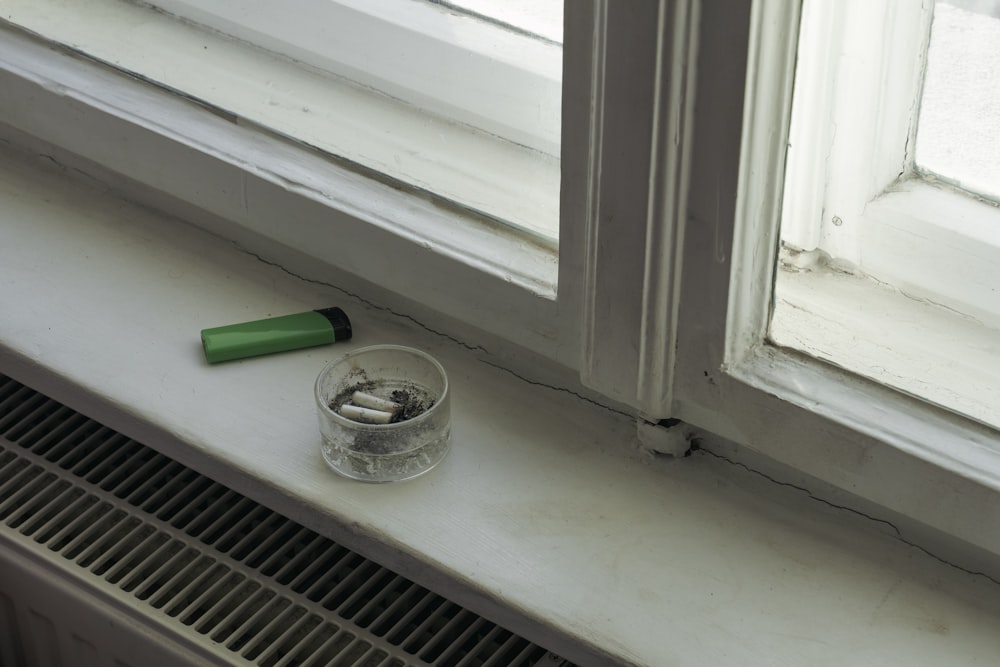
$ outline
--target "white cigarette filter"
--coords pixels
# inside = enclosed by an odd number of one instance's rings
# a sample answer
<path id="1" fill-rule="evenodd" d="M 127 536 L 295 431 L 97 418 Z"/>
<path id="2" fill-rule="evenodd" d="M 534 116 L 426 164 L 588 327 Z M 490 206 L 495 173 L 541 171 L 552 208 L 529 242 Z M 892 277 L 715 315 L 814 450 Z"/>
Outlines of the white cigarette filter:
<path id="1" fill-rule="evenodd" d="M 359 391 L 355 391 L 352 396 L 351 400 L 353 404 L 366 408 L 379 411 L 383 411 L 395 414 L 402 409 L 401 405 L 390 400 Z"/>
<path id="2" fill-rule="evenodd" d="M 362 423 L 377 424 L 389 424 L 394 416 L 392 412 L 373 409 L 356 405 L 349 404 L 345 404 L 340 407 L 339 413 L 344 417 L 351 420 Z"/>

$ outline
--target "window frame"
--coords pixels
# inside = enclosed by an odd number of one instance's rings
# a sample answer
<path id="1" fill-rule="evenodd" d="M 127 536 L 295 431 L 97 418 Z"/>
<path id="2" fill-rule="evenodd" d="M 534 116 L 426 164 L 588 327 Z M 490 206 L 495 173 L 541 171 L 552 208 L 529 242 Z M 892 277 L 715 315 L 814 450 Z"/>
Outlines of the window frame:
<path id="1" fill-rule="evenodd" d="M 149 4 L 165 12 L 189 20 L 308 65 L 332 73 L 446 117 L 554 156 L 559 154 L 559 109 L 549 101 L 559 99 L 561 69 L 558 45 L 472 18 L 439 4 L 385 0 L 291 0 L 278 6 L 265 4 L 251 7 L 236 0 L 157 0 Z M 455 85 L 465 71 L 477 73 L 469 85 Z M 329 26 L 335 26 L 347 39 L 331 39 Z M 437 70 L 461 62 L 461 68 L 442 73 Z M 453 39 L 457 24 L 462 32 L 460 44 Z"/>
<path id="2" fill-rule="evenodd" d="M 747 8 L 749 33 L 734 34 L 724 26 L 711 27 L 701 38 L 740 47 L 736 39 L 746 39 L 748 59 L 737 65 L 729 54 L 702 50 L 697 94 L 702 123 L 694 139 L 700 158 L 693 164 L 680 307 L 673 416 L 736 443 L 725 449 L 727 456 L 805 488 L 825 488 L 828 498 L 893 523 L 899 539 L 959 540 L 965 551 L 1000 555 L 1000 542 L 997 538 L 995 507 L 1000 495 L 1000 439 L 992 429 L 817 360 L 770 343 L 768 335 L 777 252 L 801 0 L 759 0 Z M 742 128 L 742 134 L 711 135 L 734 124 Z M 737 86 L 741 75 L 733 69 L 745 64 L 746 86 Z M 738 171 L 716 167 L 738 163 Z M 737 102 L 734 87 L 746 96 Z"/>
<path id="3" fill-rule="evenodd" d="M 798 186 L 784 189 L 782 243 L 797 252 L 820 249 L 846 271 L 858 270 L 915 298 L 926 299 L 993 324 L 1000 324 L 1000 299 L 991 288 L 991 267 L 1000 261 L 1000 237 L 995 231 L 1000 219 L 1000 205 L 946 184 L 918 169 L 915 162 L 917 128 L 934 10 L 934 3 L 853 2 L 842 5 L 810 4 L 817 16 L 804 18 L 804 41 L 811 46 L 798 60 L 787 169 Z M 889 34 L 888 41 L 859 38 L 855 27 L 864 25 L 870 35 Z M 873 113 L 856 101 L 877 99 Z M 837 59 L 825 56 L 830 53 L 842 54 Z"/>
<path id="4" fill-rule="evenodd" d="M 1000 206 L 945 184 L 915 167 L 916 137 L 935 6 L 931 3 L 851 2 L 805 4 L 800 42 L 807 46 L 797 61 L 781 225 L 781 247 L 771 332 L 772 340 L 994 426 L 1000 423 L 1000 357 L 991 341 L 1000 322 L 1000 297 L 995 288 L 995 267 L 1000 260 Z"/>
<path id="5" fill-rule="evenodd" d="M 1000 424 L 1000 356 L 991 342 L 1000 323 L 1000 297 L 995 288 L 995 267 L 1000 261 L 1000 206 L 946 184 L 915 166 L 916 139 L 935 3 L 882 2 L 806 3 L 800 42 L 807 46 L 797 59 L 781 228 L 781 247 L 770 339 L 993 426 Z M 901 328 L 896 322 L 920 323 Z"/>
<path id="6" fill-rule="evenodd" d="M 894 183 L 910 176 L 914 170 L 914 150 L 917 120 L 934 4 L 877 1 L 869 3 L 811 4 L 803 8 L 803 40 L 811 47 L 797 58 L 791 127 L 788 140 L 787 170 L 801 187 L 788 188 L 783 192 L 785 215 L 782 231 L 783 240 L 806 251 L 822 245 L 837 257 L 848 256 L 857 263 L 862 262 L 857 249 L 839 247 L 831 235 L 846 228 L 831 222 L 835 216 L 852 223 L 864 215 L 868 205 Z M 857 99 L 878 101 L 874 104 L 857 103 Z M 860 25 L 867 32 L 862 36 L 856 34 Z M 869 160 L 857 160 L 860 154 L 871 156 Z M 875 39 L 886 34 L 890 39 Z"/>

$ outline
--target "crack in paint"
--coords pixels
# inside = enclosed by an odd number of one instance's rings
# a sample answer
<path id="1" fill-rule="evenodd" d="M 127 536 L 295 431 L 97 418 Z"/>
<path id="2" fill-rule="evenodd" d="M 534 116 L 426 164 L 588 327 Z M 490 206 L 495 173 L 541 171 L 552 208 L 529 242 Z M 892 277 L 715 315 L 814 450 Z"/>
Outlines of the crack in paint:
<path id="1" fill-rule="evenodd" d="M 609 412 L 627 417 L 631 419 L 634 415 L 605 405 L 570 389 L 532 380 L 520 375 L 512 370 L 502 366 L 483 359 L 478 360 L 484 364 L 505 372 L 526 383 L 559 392 L 568 394 Z"/>
<path id="2" fill-rule="evenodd" d="M 700 444 L 696 444 L 692 447 L 698 452 L 702 452 L 764 478 L 772 483 L 794 489 L 804 493 L 811 499 L 833 508 L 850 512 L 875 522 L 881 523 L 891 528 L 895 533 L 894 537 L 900 538 L 902 534 L 898 527 L 886 520 L 877 518 L 860 511 L 828 501 L 813 494 L 809 489 L 792 483 L 779 480 L 761 471 L 752 468 L 743 463 L 704 448 Z"/>
<path id="3" fill-rule="evenodd" d="M 242 246 L 236 242 L 231 243 L 240 252 L 250 256 L 264 264 L 278 269 L 290 276 L 308 283 L 324 286 L 338 291 L 358 301 L 375 310 L 386 313 L 406 320 L 430 333 L 448 340 L 470 351 L 477 352 L 492 356 L 488 349 L 479 345 L 471 345 L 450 335 L 432 328 L 411 316 L 373 302 L 334 284 L 300 275 L 288 269 L 279 263 L 268 259 Z M 520 380 L 529 384 L 568 394 L 588 403 L 612 413 L 631 418 L 635 416 L 605 405 L 570 389 L 532 380 L 525 377 L 508 368 L 479 357 L 479 362 L 507 373 Z"/>
<path id="4" fill-rule="evenodd" d="M 745 464 L 704 448 L 698 443 L 693 443 L 692 451 L 704 453 L 724 462 L 761 477 L 774 484 L 794 489 L 807 495 L 809 499 L 813 500 L 837 510 L 842 510 L 859 516 L 870 521 L 890 527 L 894 534 L 890 536 L 904 544 L 921 552 L 939 562 L 967 574 L 982 577 L 999 586 L 1000 580 L 986 573 L 980 571 L 969 569 L 950 561 L 903 537 L 902 531 L 893 523 L 847 506 L 837 504 L 817 496 L 808 489 L 792 483 L 779 480 L 761 471 L 752 468 Z"/>
<path id="5" fill-rule="evenodd" d="M 64 163 L 56 157 L 47 153 L 35 153 L 37 157 L 48 162 L 50 166 L 73 178 L 87 186 L 98 190 L 102 192 L 108 192 L 112 187 L 95 176 L 77 167 Z M 12 147 L 13 145 L 6 141 L 4 141 L 5 146 Z"/>
<path id="6" fill-rule="evenodd" d="M 339 286 L 323 281 L 306 277 L 291 271 L 279 263 L 268 259 L 242 246 L 236 242 L 231 243 L 239 251 L 252 257 L 264 264 L 278 269 L 290 276 L 305 282 L 334 289 L 354 299 L 375 310 L 387 313 L 399 318 L 409 321 L 428 332 L 444 338 L 469 350 L 490 354 L 486 348 L 478 345 L 471 345 L 446 333 L 433 329 L 410 315 L 405 314 L 375 303 Z"/>

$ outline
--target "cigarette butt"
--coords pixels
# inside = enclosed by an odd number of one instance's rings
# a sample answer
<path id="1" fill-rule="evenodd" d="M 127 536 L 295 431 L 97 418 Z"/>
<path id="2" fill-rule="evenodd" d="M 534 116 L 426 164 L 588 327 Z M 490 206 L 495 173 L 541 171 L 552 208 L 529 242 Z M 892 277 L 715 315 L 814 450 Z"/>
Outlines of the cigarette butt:
<path id="1" fill-rule="evenodd" d="M 390 423 L 393 417 L 393 413 L 349 404 L 345 404 L 340 407 L 340 414 L 344 417 L 351 420 L 363 423 L 376 424 L 386 424 Z"/>
<path id="2" fill-rule="evenodd" d="M 379 411 L 389 412 L 395 414 L 402 409 L 401 405 L 392 401 L 359 391 L 355 391 L 352 396 L 351 400 L 355 405 Z"/>

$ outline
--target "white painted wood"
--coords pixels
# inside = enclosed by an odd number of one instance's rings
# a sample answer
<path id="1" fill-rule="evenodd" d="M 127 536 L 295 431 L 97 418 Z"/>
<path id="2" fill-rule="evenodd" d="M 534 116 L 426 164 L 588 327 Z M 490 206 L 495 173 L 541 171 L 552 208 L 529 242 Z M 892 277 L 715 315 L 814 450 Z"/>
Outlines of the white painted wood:
<path id="1" fill-rule="evenodd" d="M 684 247 L 683 242 L 686 221 L 692 141 L 700 5 L 698 1 L 661 2 L 658 31 L 657 86 L 654 116 L 649 199 L 644 244 L 644 268 L 636 403 L 643 414 L 656 418 L 672 417 L 677 318 Z"/>
<path id="2" fill-rule="evenodd" d="M 275 445 L 309 441 L 308 411 L 291 397 L 322 360 L 304 351 L 293 369 L 277 358 L 229 367 L 213 375 L 187 361 L 158 361 L 151 349 L 181 348 L 194 326 L 297 310 L 341 293 L 314 283 L 302 285 L 245 257 L 153 224 L 101 257 L 109 272 L 91 276 L 87 254 L 104 234 L 80 236 L 73 205 L 45 212 L 44 221 L 73 221 L 68 229 L 33 226 L 46 235 L 44 255 L 25 253 L 26 241 L 1 266 L 20 267 L 20 280 L 4 283 L 19 309 L 2 322 L 5 364 L 40 381 L 58 396 L 74 396 L 88 409 L 321 530 L 337 535 L 441 588 L 452 587 L 476 608 L 527 625 L 506 604 L 534 610 L 545 635 L 555 626 L 640 663 L 745 664 L 787 655 L 789 664 L 947 660 L 979 643 L 971 634 L 985 616 L 970 619 L 935 596 L 918 603 L 960 619 L 947 639 L 926 635 L 913 626 L 859 624 L 857 609 L 878 610 L 874 591 L 889 591 L 901 564 L 852 533 L 814 542 L 813 517 L 797 523 L 802 497 L 783 498 L 785 510 L 731 487 L 709 467 L 644 465 L 621 455 L 636 444 L 632 420 L 595 416 L 561 392 L 553 405 L 522 405 L 525 386 L 486 364 L 464 363 L 458 376 L 465 387 L 490 386 L 493 394 L 471 400 L 458 428 L 489 435 L 489 440 L 467 439 L 475 456 L 451 456 L 437 476 L 388 493 L 331 485 L 311 446 Z M 783 163 L 798 3 L 737 3 L 701 0 L 691 174 L 676 352 L 675 415 L 841 489 L 849 489 L 879 509 L 903 515 L 997 556 L 997 489 L 953 470 L 974 468 L 976 448 L 994 446 L 989 434 L 963 444 L 966 433 L 949 421 L 926 435 L 927 414 L 859 391 L 866 384 L 761 347 L 777 236 L 776 166 Z M 645 264 L 630 265 L 609 247 L 588 246 L 583 211 L 599 206 L 610 221 L 638 208 L 645 223 L 648 199 L 636 206 L 622 176 L 622 190 L 588 191 L 593 171 L 648 176 L 648 122 L 614 142 L 627 105 L 652 104 L 653 95 L 615 96 L 637 84 L 604 80 L 606 37 L 634 24 L 638 3 L 574 2 L 568 16 L 564 119 L 563 165 L 561 253 L 570 230 L 576 249 L 560 258 L 558 298 L 537 298 L 518 283 L 504 287 L 487 255 L 449 256 L 376 224 L 364 201 L 407 230 L 422 202 L 367 184 L 335 207 L 300 183 L 315 165 L 303 162 L 288 180 L 268 166 L 178 135 L 175 123 L 153 123 L 88 96 L 59 98 L 57 80 L 20 73 L 4 83 L 29 86 L 6 99 L 5 112 L 49 139 L 152 184 L 166 183 L 173 195 L 230 220 L 243 221 L 242 182 L 262 195 L 247 208 L 254 231 L 277 235 L 273 221 L 332 222 L 342 238 L 358 237 L 387 255 L 366 274 L 389 288 L 577 366 L 579 336 L 613 342 L 584 327 L 577 313 L 598 276 L 640 285 Z M 395 322 L 376 316 L 365 324 L 391 340 L 425 346 L 448 363 L 466 354 Z M 368 272 L 353 253 L 304 231 L 280 241 L 316 250 L 349 272 Z M 220 118 L 201 125 L 165 96 L 143 105 L 211 139 L 233 129 Z M 957 445 L 952 470 L 897 446 L 889 434 L 920 444 L 941 436 Z M 641 306 L 636 293 L 610 293 L 630 302 L 606 306 L 603 328 L 634 332 Z M 618 68 L 643 77 L 649 62 L 629 70 L 626 53 L 642 59 L 656 52 L 616 36 Z M 872 408 L 885 430 L 866 432 L 850 424 L 851 409 Z M 841 386 L 835 419 L 817 410 L 816 389 Z M 118 346 L 121 308 L 145 314 L 125 336 L 142 347 Z M 281 145 L 255 137 L 229 143 L 270 155 Z M 789 626 L 800 636 L 830 641 L 847 654 L 790 641 Z M 263 389 L 244 404 L 226 392 L 234 386 Z M 66 249 L 73 261 L 52 264 L 65 274 L 47 273 L 56 247 Z M 806 552 L 811 569 L 774 558 Z M 855 603 L 846 611 L 814 603 L 834 597 Z M 91 341 L 115 340 L 115 351 L 100 354 Z M 130 211 L 112 229 L 129 231 L 137 214 Z M 770 99 L 770 108 L 742 102 L 747 83 L 753 100 Z M 67 304 L 74 314 L 71 338 L 62 319 Z M 23 106 L 41 93 L 43 114 Z M 141 297 L 118 294 L 119 285 L 135 285 Z M 914 618 L 906 605 L 890 608 L 897 618 Z M 620 351 L 592 356 L 610 366 Z M 157 279 L 140 290 L 133 274 Z M 663 618 L 671 619 L 670 641 L 664 642 Z M 445 235 L 459 243 L 463 233 L 449 227 Z M 140 382 L 158 371 L 154 390 Z M 171 254 L 179 245 L 202 255 Z M 634 391 L 638 370 L 624 374 Z M 192 309 L 192 293 L 209 300 Z M 484 575 L 485 561 L 502 563 Z"/>
<path id="3" fill-rule="evenodd" d="M 833 262 L 844 269 L 858 271 L 880 282 L 890 284 L 909 296 L 939 304 L 995 329 L 1000 329 L 1000 298 L 997 269 L 1000 264 L 1000 204 L 981 200 L 940 182 L 910 178 L 869 203 L 857 235 L 866 249 L 861 266 Z"/>
<path id="4" fill-rule="evenodd" d="M 560 195 L 560 262 L 544 241 L 509 234 L 489 221 L 447 208 L 353 172 L 349 165 L 335 163 L 239 123 L 235 125 L 159 90 L 136 86 L 134 81 L 33 45 L 14 34 L 5 37 L 6 87 L 20 92 L 5 97 L 4 118 L 17 129 L 52 142 L 84 159 L 79 168 L 92 170 L 87 161 L 218 216 L 198 223 L 260 251 L 253 235 L 258 234 L 468 324 L 527 347 L 569 368 L 579 368 L 585 266 L 590 259 L 585 250 L 592 157 L 590 136 L 601 133 L 604 107 L 619 109 L 617 116 L 640 113 L 634 98 L 606 98 L 598 80 L 603 70 L 595 44 L 609 15 L 633 11 L 627 6 L 579 1 L 567 7 L 564 85 L 562 168 Z M 648 145 L 636 140 L 626 152 L 619 145 L 603 166 L 610 172 L 635 175 L 638 163 L 648 158 Z M 639 211 L 629 196 L 614 202 L 606 201 L 602 210 L 631 224 L 631 216 L 615 214 L 616 208 Z M 21 9 L 44 23 L 50 17 L 30 2 Z M 623 82 L 635 75 L 623 58 L 619 77 Z M 634 41 L 624 32 L 618 43 L 627 50 Z M 615 340 L 603 343 L 613 359 Z M 174 207 L 159 197 L 155 205 Z M 480 162 L 497 167 L 490 158 Z M 191 215 L 183 206 L 178 214 Z"/>
<path id="5" fill-rule="evenodd" d="M 155 0 L 153 6 L 358 83 L 456 121 L 552 155 L 558 155 L 560 130 L 561 49 L 554 45 L 430 2 L 407 0 L 288 0 L 278 3 L 231 0 Z M 561 28 L 561 2 L 556 3 L 555 19 Z"/>
<path id="6" fill-rule="evenodd" d="M 10 0 L 3 5 L 6 19 L 46 38 L 207 105 L 238 124 L 262 127 L 333 156 L 342 165 L 426 192 L 528 231 L 554 245 L 558 220 L 560 177 L 558 159 L 442 118 L 385 95 L 315 71 L 212 32 L 197 29 L 151 9 L 114 0 L 79 3 L 61 1 Z M 121 110 L 145 119 L 158 118 L 157 110 L 140 107 Z M 190 130 L 195 121 L 165 124 L 166 132 Z M 115 92 L 85 88 L 94 98 L 119 97 Z M 260 164 L 261 155 L 248 161 Z"/>
<path id="7" fill-rule="evenodd" d="M 996 452 L 1000 447 L 995 431 L 804 356 L 766 344 L 777 245 L 782 179 L 795 58 L 798 1 L 757 3 L 743 15 L 724 2 L 705 2 L 701 13 L 719 18 L 724 4 L 729 13 L 708 28 L 700 43 L 727 43 L 725 52 L 702 46 L 699 52 L 699 71 L 714 74 L 698 78 L 697 119 L 689 201 L 692 220 L 686 229 L 675 380 L 676 417 L 746 446 L 732 455 L 749 461 L 760 454 L 809 477 L 845 490 L 876 506 L 912 519 L 930 529 L 953 535 L 997 557 L 999 544 L 991 535 L 998 534 Z M 747 97 L 743 107 L 734 102 L 732 91 L 745 89 Z M 734 62 L 733 52 L 749 53 L 747 62 Z"/>
<path id="8" fill-rule="evenodd" d="M 878 507 L 912 518 L 931 529 L 954 535 L 995 555 L 999 546 L 990 535 L 996 533 L 997 480 L 992 455 L 1000 446 L 995 433 L 970 420 L 943 414 L 930 406 L 798 354 L 766 345 L 777 244 L 780 195 L 791 95 L 798 2 L 785 3 L 760 3 L 745 15 L 729 14 L 732 23 L 715 26 L 729 42 L 729 53 L 746 48 L 749 62 L 735 62 L 732 57 L 703 47 L 699 55 L 700 68 L 716 73 L 712 79 L 700 78 L 695 145 L 700 146 L 691 177 L 691 221 L 685 237 L 685 256 L 704 260 L 684 264 L 678 335 L 675 417 L 746 445 L 746 452 L 761 454 L 802 473 L 853 493 Z M 747 103 L 742 109 L 732 106 L 732 89 L 743 85 L 745 71 Z M 726 265 L 732 247 L 731 280 L 718 269 Z M 743 126 L 745 132 L 722 132 L 722 128 Z M 749 35 L 736 28 L 745 20 L 750 26 Z M 740 172 L 723 168 L 740 160 Z"/>
<path id="9" fill-rule="evenodd" d="M 915 172 L 914 149 L 933 10 L 932 2 L 806 3 L 790 135 L 782 217 L 782 243 L 793 248 L 809 251 L 818 249 L 844 270 L 861 272 L 917 298 L 928 299 L 993 326 L 1000 326 L 1000 296 L 996 293 L 997 234 L 1000 212 L 995 204 L 981 202 L 942 186 L 931 176 Z M 961 152 L 962 139 L 956 136 L 947 144 L 949 152 Z M 940 121 L 942 102 L 931 100 L 930 113 Z M 871 37 L 876 34 L 889 36 L 881 41 Z"/>
<path id="10" fill-rule="evenodd" d="M 841 3 L 805 3 L 782 209 L 782 242 L 787 246 L 818 252 L 826 259 L 816 271 L 835 269 L 862 274 L 898 289 L 904 297 L 874 288 L 848 295 L 838 275 L 819 282 L 808 277 L 779 273 L 772 336 L 774 340 L 987 423 L 1000 424 L 991 389 L 1000 376 L 989 342 L 1000 322 L 1000 297 L 996 290 L 1000 209 L 918 177 L 914 172 L 914 142 L 933 3 L 853 2 Z M 955 310 L 952 315 L 906 302 L 906 296 Z M 878 41 L 872 35 L 887 35 L 889 39 Z"/>
<path id="11" fill-rule="evenodd" d="M 11 37 L 8 55 L 10 86 L 28 86 L 10 99 L 4 114 L 12 125 L 273 240 L 540 353 L 570 368 L 580 367 L 579 338 L 598 326 L 587 355 L 600 366 L 591 385 L 614 400 L 637 403 L 635 348 L 642 334 L 655 380 L 643 392 L 656 396 L 669 374 L 666 362 L 657 359 L 673 325 L 659 326 L 659 311 L 651 308 L 639 333 L 645 273 L 666 278 L 644 297 L 659 306 L 659 292 L 671 290 L 673 260 L 661 265 L 657 248 L 672 242 L 679 228 L 672 223 L 660 239 L 647 242 L 647 234 L 659 235 L 658 212 L 669 208 L 675 217 L 684 197 L 662 197 L 650 213 L 649 146 L 656 80 L 657 7 L 577 2 L 567 9 L 567 25 L 579 26 L 565 36 L 564 125 L 568 141 L 563 143 L 559 269 L 546 243 L 507 234 L 492 223 L 439 206 L 364 177 L 249 128 L 232 125 L 157 90 L 138 88 L 131 81 Z M 674 130 L 682 131 L 689 105 L 672 91 L 662 106 L 665 125 L 659 157 L 663 181 L 680 185 L 684 173 L 668 148 Z M 690 83 L 685 70 L 695 61 L 682 51 L 692 47 L 684 25 L 664 10 L 681 39 L 663 54 L 682 77 L 669 76 L 670 85 Z M 615 33 L 614 85 L 635 94 L 605 89 L 598 80 L 606 70 L 600 45 L 608 31 Z M 594 254 L 585 252 L 592 204 L 599 201 L 605 218 L 603 239 L 593 239 Z M 33 5 L 21 7 L 25 15 L 58 32 L 69 28 Z M 580 322 L 583 302 L 610 302 L 612 312 Z M 97 20 L 89 27 L 108 38 L 101 46 L 120 48 L 115 32 Z M 601 135 L 607 123 L 609 150 L 598 160 L 591 137 Z M 650 60 L 636 69 L 638 34 L 643 34 Z M 632 258 L 635 274 L 619 276 L 623 250 Z M 604 185 L 592 179 L 597 170 L 609 175 Z M 14 104 L 15 99 L 40 100 L 33 105 Z M 587 194 L 599 186 L 607 191 L 596 197 Z M 591 280 L 580 280 L 592 262 Z M 178 25 L 156 26 L 161 30 L 179 30 Z M 126 120 L 124 127 L 111 129 L 118 119 Z M 499 166 L 483 155 L 478 162 Z"/>
<path id="12" fill-rule="evenodd" d="M 781 210 L 781 196 L 789 132 L 797 38 L 800 20 L 801 0 L 757 4 L 749 18 L 750 24 L 741 135 L 737 154 L 732 142 L 717 149 L 714 161 L 739 160 L 738 186 L 731 175 L 724 183 L 721 175 L 694 187 L 690 197 L 701 199 L 700 217 L 713 228 L 700 236 L 705 247 L 703 260 L 724 264 L 731 258 L 728 285 L 716 287 L 727 300 L 725 311 L 705 308 L 701 291 L 688 289 L 688 306 L 706 320 L 687 329 L 703 335 L 706 328 L 711 331 L 712 343 L 720 346 L 700 355 L 703 374 L 711 374 L 723 366 L 736 366 L 765 339 L 769 316 Z M 688 283 L 709 278 L 718 286 L 717 272 L 695 266 L 684 274 Z M 735 120 L 736 113 L 716 121 L 717 126 Z M 717 104 L 727 99 L 723 91 L 714 91 Z M 700 384 L 695 374 L 685 378 Z M 711 159 L 705 161 L 707 169 L 714 163 Z"/>
<path id="13" fill-rule="evenodd" d="M 428 0 L 436 3 L 488 18 L 500 24 L 510 26 L 515 29 L 539 36 L 555 43 L 561 44 L 563 40 L 563 12 L 564 0 Z"/>
<path id="14" fill-rule="evenodd" d="M 832 115 L 833 99 L 836 92 L 837 71 L 840 61 L 838 54 L 844 40 L 844 13 L 838 3 L 806 1 L 801 3 L 801 15 L 799 19 L 798 42 L 808 47 L 796 50 L 794 93 L 786 154 L 787 168 L 784 173 L 792 174 L 795 184 L 783 189 L 782 241 L 793 247 L 810 250 L 819 246 L 828 171 L 821 163 L 830 148 L 834 125 L 828 121 Z M 757 104 L 766 104 L 763 98 L 755 98 Z"/>
<path id="15" fill-rule="evenodd" d="M 812 270 L 782 271 L 777 280 L 770 336 L 775 345 L 797 350 L 994 427 L 1000 424 L 1000 332 L 959 312 L 916 297 L 863 276 L 848 275 L 821 264 Z M 1000 449 L 994 458 L 979 474 L 993 475 L 1000 471 Z M 947 452 L 951 443 L 947 440 L 934 444 Z"/>
<path id="16" fill-rule="evenodd" d="M 1000 586 L 947 566 L 896 539 L 888 527 L 827 506 L 704 453 L 673 462 L 637 456 L 633 419 L 595 407 L 563 391 L 532 385 L 479 360 L 461 345 L 322 286 L 297 279 L 203 232 L 7 157 L 0 163 L 4 243 L 0 244 L 0 368 L 124 432 L 525 634 L 580 664 L 687 665 L 986 665 L 1000 652 Z M 341 351 L 379 342 L 398 342 L 423 348 L 442 362 L 452 382 L 453 447 L 447 459 L 428 475 L 408 483 L 371 486 L 338 477 L 321 461 L 311 385 L 321 367 Z M 203 360 L 198 339 L 199 328 L 333 303 L 345 307 L 355 323 L 354 341 L 210 367 Z"/>
<path id="17" fill-rule="evenodd" d="M 589 189 L 590 207 L 587 213 L 587 270 L 585 274 L 584 337 L 581 374 L 585 384 L 618 401 L 637 406 L 640 412 L 652 418 L 671 416 L 671 384 L 678 285 L 688 181 L 699 2 L 684 0 L 621 6 L 598 25 L 606 26 L 597 41 L 602 105 L 599 131 L 591 134 Z"/>
<path id="18" fill-rule="evenodd" d="M 805 2 L 799 65 L 797 69 L 784 193 L 785 201 L 782 223 L 782 240 L 807 251 L 819 247 L 835 257 L 860 265 L 871 253 L 861 237 L 868 203 L 896 181 L 907 176 L 913 170 L 916 125 L 933 9 L 933 1 L 849 0 L 842 2 Z"/>

